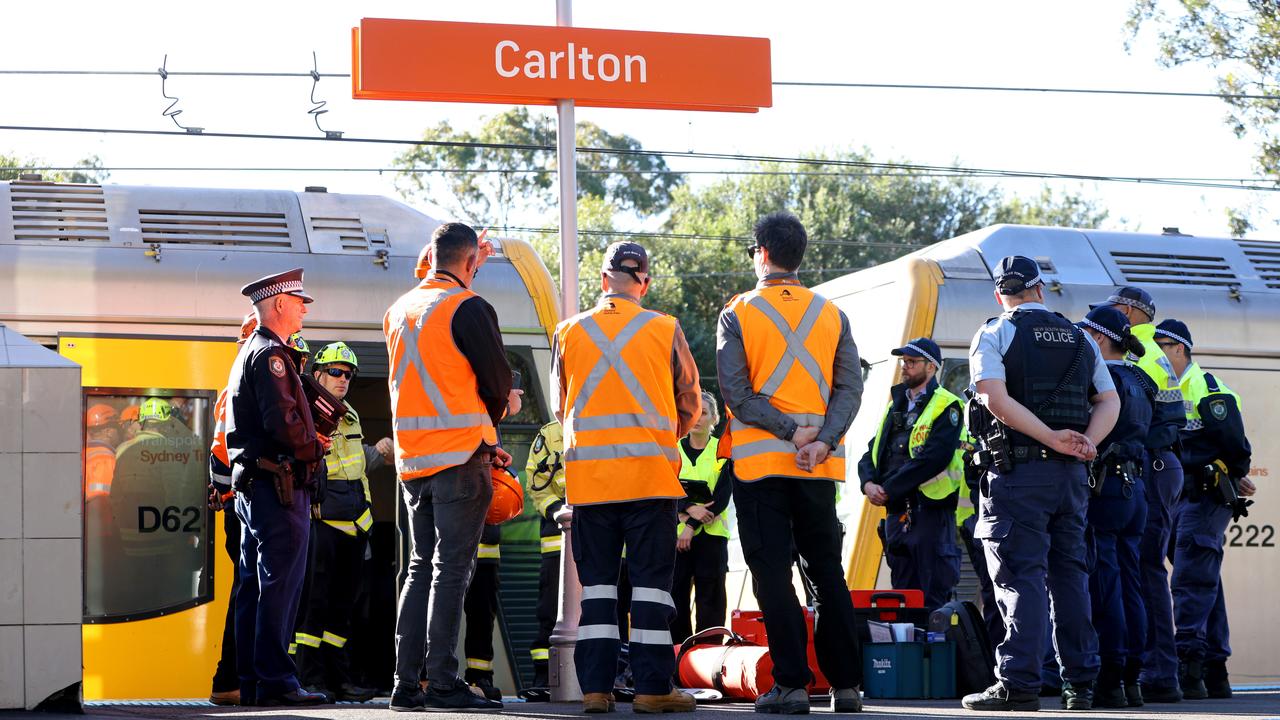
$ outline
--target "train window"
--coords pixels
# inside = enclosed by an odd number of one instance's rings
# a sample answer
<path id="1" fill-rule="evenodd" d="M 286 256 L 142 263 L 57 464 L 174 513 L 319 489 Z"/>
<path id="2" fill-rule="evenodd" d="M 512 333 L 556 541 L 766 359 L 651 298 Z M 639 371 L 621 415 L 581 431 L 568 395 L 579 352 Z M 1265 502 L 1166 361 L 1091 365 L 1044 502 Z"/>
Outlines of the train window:
<path id="1" fill-rule="evenodd" d="M 212 394 L 198 391 L 164 392 L 87 389 L 85 395 L 85 470 L 84 597 L 86 622 L 117 622 L 161 615 L 205 602 L 212 598 L 212 530 L 206 505 L 208 452 L 211 442 Z"/>
<path id="2" fill-rule="evenodd" d="M 962 399 L 970 384 L 969 362 L 967 358 L 944 358 L 942 370 L 938 380 L 942 386 Z"/>

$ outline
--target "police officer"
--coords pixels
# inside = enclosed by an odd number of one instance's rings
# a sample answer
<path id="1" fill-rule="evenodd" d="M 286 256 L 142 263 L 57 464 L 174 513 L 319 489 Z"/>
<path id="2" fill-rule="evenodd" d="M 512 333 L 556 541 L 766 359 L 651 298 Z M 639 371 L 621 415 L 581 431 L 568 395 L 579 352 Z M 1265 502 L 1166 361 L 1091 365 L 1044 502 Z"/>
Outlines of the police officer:
<path id="1" fill-rule="evenodd" d="M 1066 709 L 1089 709 L 1092 705 L 1092 684 L 1098 672 L 1097 638 L 1090 620 L 1085 535 L 1088 483 L 1083 461 L 1095 457 L 1097 444 L 1113 429 L 1120 405 L 1111 379 L 1094 342 L 1067 320 L 1043 306 L 1043 282 L 1037 262 L 1022 256 L 1005 257 L 995 269 L 996 299 L 1005 311 L 978 330 L 970 349 L 971 378 L 975 384 L 970 428 L 990 458 L 975 536 L 983 541 L 996 596 L 1008 632 L 997 648 L 996 683 L 985 691 L 964 697 L 963 706 L 972 710 L 1038 710 L 1040 678 L 1050 595 L 1054 613 L 1051 619 L 1064 681 L 1062 700 Z"/>
<path id="2" fill-rule="evenodd" d="M 311 364 L 312 379 L 344 404 L 346 412 L 331 436 L 332 443 L 325 456 L 328 475 L 323 500 L 313 514 L 307 575 L 310 583 L 305 603 L 300 610 L 296 636 L 298 673 L 304 686 L 346 701 L 365 702 L 373 697 L 374 690 L 356 685 L 352 680 L 346 646 L 351 633 L 351 619 L 361 578 L 372 520 L 367 472 L 382 467 L 392 454 L 392 441 L 385 437 L 373 445 L 362 443 L 364 437 L 359 415 L 346 399 L 358 370 L 358 357 L 344 342 L 334 342 L 318 350 Z"/>
<path id="3" fill-rule="evenodd" d="M 1094 564 L 1089 577 L 1094 622 L 1099 638 L 1100 667 L 1095 690 L 1094 707 L 1119 708 L 1129 706 L 1132 695 L 1139 697 L 1136 672 L 1128 678 L 1124 677 L 1128 658 L 1140 656 L 1146 643 L 1146 614 L 1141 590 L 1140 545 L 1146 524 L 1147 508 L 1143 474 L 1146 467 L 1146 440 L 1154 410 L 1155 384 L 1139 367 L 1126 363 L 1126 354 L 1141 358 L 1146 351 L 1141 341 L 1131 332 L 1128 319 L 1112 307 L 1097 307 L 1077 325 L 1097 342 L 1122 404 L 1115 427 L 1098 447 L 1098 456 L 1090 467 L 1091 496 L 1088 513 Z"/>
<path id="4" fill-rule="evenodd" d="M 1184 396 L 1187 422 L 1181 437 L 1183 466 L 1188 480 L 1177 508 L 1172 583 L 1180 684 L 1185 699 L 1227 698 L 1232 695 L 1225 663 L 1230 654 L 1229 633 L 1220 573 L 1224 549 L 1224 532 L 1234 516 L 1247 515 L 1247 499 L 1228 506 L 1226 500 L 1233 489 L 1245 499 L 1257 491 L 1249 476 L 1252 449 L 1244 431 L 1240 397 L 1215 376 L 1205 371 L 1192 358 L 1192 334 L 1183 322 L 1169 318 L 1158 325 L 1156 340 L 1172 364 Z"/>
<path id="5" fill-rule="evenodd" d="M 555 517 L 565 506 L 565 488 L 563 454 L 563 431 L 559 422 L 553 421 L 540 428 L 532 443 L 526 466 L 526 475 L 532 503 L 540 518 L 540 558 L 538 596 L 536 611 L 538 630 L 530 649 L 534 670 L 533 686 L 520 696 L 529 701 L 549 701 L 549 659 L 550 639 L 558 615 L 559 581 L 563 538 L 561 525 Z"/>
<path id="6" fill-rule="evenodd" d="M 632 594 L 629 648 L 636 693 L 632 709 L 637 712 L 693 711 L 694 698 L 670 685 L 675 668 L 669 624 L 675 609 L 671 594 L 676 538 L 676 500 L 685 494 L 680 485 L 677 439 L 687 434 L 699 415 L 698 371 L 676 318 L 640 307 L 649 286 L 649 259 L 643 246 L 623 241 L 607 247 L 601 274 L 602 296 L 597 306 L 560 323 L 553 344 L 552 383 L 558 418 L 564 425 L 567 444 L 564 456 L 567 497 L 573 508 L 572 549 L 582 587 L 581 616 L 574 658 L 586 713 L 609 712 L 614 708 L 613 690 L 620 638 L 616 612 L 620 564 L 625 543 Z"/>
<path id="7" fill-rule="evenodd" d="M 1126 286 L 1118 289 L 1103 302 L 1091 305 L 1091 309 L 1109 306 L 1122 313 L 1130 322 L 1132 334 L 1142 342 L 1146 353 L 1135 361 L 1156 385 L 1155 410 L 1147 437 L 1148 465 L 1143 477 L 1148 506 L 1147 521 L 1141 546 L 1142 590 L 1148 616 L 1147 639 L 1143 654 L 1130 654 L 1127 659 L 1124 681 L 1131 705 L 1137 706 L 1147 702 L 1177 702 L 1183 697 L 1178 687 L 1172 603 L 1165 560 L 1174 525 L 1174 513 L 1183 485 L 1183 467 L 1175 447 L 1179 432 L 1185 423 L 1182 393 L 1169 360 L 1156 344 L 1154 320 L 1157 309 L 1151 295 L 1140 287 Z"/>
<path id="8" fill-rule="evenodd" d="M 236 495 L 236 512 L 242 524 L 240 565 L 241 585 L 236 594 L 237 659 L 242 705 L 312 705 L 328 701 L 327 696 L 302 689 L 287 650 L 294 627 L 309 543 L 309 485 L 315 473 L 323 471 L 323 456 L 329 444 L 328 438 L 318 437 L 299 374 L 300 353 L 286 345 L 284 339 L 299 331 L 312 298 L 303 291 L 303 270 L 299 268 L 260 279 L 243 287 L 240 292 L 253 301 L 260 325 L 240 350 L 229 375 L 226 442 Z M 285 478 L 293 477 L 292 490 Z"/>
<path id="9" fill-rule="evenodd" d="M 755 244 L 747 249 L 759 279 L 755 288 L 730 300 L 720 316 L 717 333 L 717 365 L 722 397 L 730 411 L 737 515 L 745 559 L 758 585 L 758 600 L 764 615 L 773 667 L 774 687 L 755 702 L 757 712 L 807 714 L 811 708 L 806 688 L 812 677 L 807 660 L 805 618 L 792 586 L 793 547 L 798 552 L 818 610 L 814 639 L 819 667 L 832 686 L 831 707 L 834 712 L 860 712 L 862 705 L 860 690 L 862 665 L 852 605 L 841 562 L 842 529 L 835 513 L 836 483 L 845 480 L 844 436 L 861 402 L 862 380 L 859 360 L 847 317 L 833 304 L 801 285 L 797 275 L 807 244 L 807 233 L 798 218 L 785 212 L 763 217 L 754 228 Z"/>
<path id="10" fill-rule="evenodd" d="M 939 384 L 936 375 L 941 365 L 941 351 L 931 339 L 922 336 L 891 352 L 902 359 L 902 382 L 891 388 L 891 400 L 880 425 L 858 467 L 862 490 L 872 504 L 885 507 L 888 514 L 879 526 L 894 589 L 911 588 L 923 590 L 926 608 L 936 608 L 946 603 L 960 575 L 960 550 L 956 545 L 956 513 L 959 489 L 963 483 L 963 459 L 958 451 L 962 427 L 960 399 Z"/>
<path id="11" fill-rule="evenodd" d="M 679 442 L 681 461 L 680 478 L 682 483 L 698 488 L 698 501 L 687 497 L 677 502 L 679 516 L 676 563 L 672 594 L 676 604 L 676 617 L 672 624 L 673 639 L 681 642 L 695 632 L 691 597 L 696 607 L 696 632 L 725 624 L 727 605 L 728 546 L 730 533 L 723 517 L 732 499 L 732 464 L 718 455 L 719 440 L 711 433 L 721 420 L 715 397 L 705 390 L 701 394 L 702 413 L 689 434 Z"/>

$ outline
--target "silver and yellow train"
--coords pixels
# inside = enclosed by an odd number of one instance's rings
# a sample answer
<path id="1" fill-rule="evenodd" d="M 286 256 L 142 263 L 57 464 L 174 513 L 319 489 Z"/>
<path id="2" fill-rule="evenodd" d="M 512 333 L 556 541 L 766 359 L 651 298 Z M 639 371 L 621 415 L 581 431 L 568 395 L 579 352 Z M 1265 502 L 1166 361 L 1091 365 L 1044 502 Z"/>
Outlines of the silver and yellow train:
<path id="1" fill-rule="evenodd" d="M 940 381 L 956 393 L 969 385 L 968 346 L 979 325 L 1000 312 L 993 294 L 992 270 L 1005 255 L 1020 254 L 1036 259 L 1047 281 L 1047 306 L 1076 321 L 1120 285 L 1139 285 L 1153 294 L 1160 318 L 1175 317 L 1187 323 L 1195 339 L 1195 360 L 1240 394 L 1248 433 L 1253 445 L 1252 476 L 1261 489 L 1249 516 L 1228 527 L 1223 579 L 1229 615 L 1235 630 L 1231 671 L 1236 683 L 1273 684 L 1280 680 L 1280 627 L 1269 612 L 1280 593 L 1280 500 L 1267 480 L 1280 470 L 1280 446 L 1268 436 L 1280 421 L 1280 243 L 1167 234 L 1144 234 L 1017 226 L 995 226 L 936 244 L 895 261 L 828 282 L 815 289 L 836 303 L 851 319 L 853 336 L 864 359 L 872 363 L 859 415 L 847 439 L 850 457 L 861 457 L 880 419 L 879 411 L 900 374 L 888 351 L 917 336 L 932 336 L 944 353 Z M 884 514 L 852 489 L 844 494 L 842 511 L 848 528 L 850 586 L 866 588 L 889 584 L 874 526 Z"/>
<path id="2" fill-rule="evenodd" d="M 139 534 L 160 558 L 141 567 L 94 525 L 93 499 L 86 509 L 83 625 L 84 695 L 86 699 L 191 698 L 206 695 L 219 653 L 232 566 L 224 550 L 221 519 L 202 508 L 213 399 L 224 384 L 237 347 L 233 341 L 244 313 L 252 309 L 237 290 L 245 283 L 272 272 L 303 266 L 308 290 L 315 296 L 303 333 L 311 345 L 343 339 L 359 354 L 360 373 L 348 399 L 360 411 L 369 437 L 390 434 L 386 355 L 380 324 L 387 306 L 414 284 L 416 257 L 438 222 L 411 208 L 383 197 L 329 194 L 320 187 L 301 192 L 0 182 L 0 322 L 82 365 L 84 410 L 104 404 L 127 418 L 146 398 L 168 399 L 175 421 L 182 424 L 188 453 L 132 458 L 129 472 L 146 474 L 148 460 L 166 468 L 153 482 L 117 501 L 114 516 Z M 535 430 L 548 419 L 549 333 L 558 319 L 556 293 L 547 270 L 526 242 L 496 240 L 498 254 L 481 269 L 475 288 L 495 306 L 512 365 L 526 377 L 525 410 L 502 425 L 520 468 Z M 372 476 L 375 524 L 366 604 L 372 630 L 364 640 L 353 638 L 353 652 L 367 653 L 370 664 L 390 663 L 398 540 L 395 533 L 397 491 L 393 476 L 387 469 Z M 523 528 L 528 543 L 514 542 L 512 599 L 498 639 L 499 681 L 518 671 L 517 659 L 526 657 L 536 589 L 537 527 Z M 521 527 L 510 528 L 508 535 L 522 540 Z"/>

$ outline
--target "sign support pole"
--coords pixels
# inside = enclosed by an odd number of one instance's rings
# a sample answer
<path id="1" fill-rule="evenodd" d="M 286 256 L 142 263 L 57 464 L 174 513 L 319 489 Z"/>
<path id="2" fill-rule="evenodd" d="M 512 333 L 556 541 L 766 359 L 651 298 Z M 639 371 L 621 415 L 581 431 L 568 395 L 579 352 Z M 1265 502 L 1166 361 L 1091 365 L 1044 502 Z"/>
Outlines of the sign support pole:
<path id="1" fill-rule="evenodd" d="M 578 247 L 576 205 L 576 139 L 575 104 L 573 99 L 558 99 L 557 104 L 557 163 L 559 187 L 560 231 L 560 271 L 562 320 L 578 313 Z M 581 589 L 572 552 L 572 530 L 566 530 L 563 534 L 559 619 L 552 633 L 549 663 L 550 696 L 553 702 L 576 702 L 582 700 L 582 691 L 577 678 L 574 657 L 580 614 Z M 572 0 L 556 0 L 557 26 L 572 26 Z"/>

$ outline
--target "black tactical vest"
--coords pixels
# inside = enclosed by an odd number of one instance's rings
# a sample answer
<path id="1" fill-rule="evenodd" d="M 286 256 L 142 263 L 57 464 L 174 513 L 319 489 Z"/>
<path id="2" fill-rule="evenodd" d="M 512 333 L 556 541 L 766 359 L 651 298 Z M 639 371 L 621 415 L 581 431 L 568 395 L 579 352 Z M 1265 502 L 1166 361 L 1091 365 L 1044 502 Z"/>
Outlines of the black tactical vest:
<path id="1" fill-rule="evenodd" d="M 1144 451 L 1145 443 L 1154 412 L 1154 383 L 1140 370 L 1133 367 L 1107 364 L 1121 402 L 1121 407 L 1116 424 L 1111 432 L 1098 447 L 1099 455 L 1112 445 L 1116 446 L 1112 456 L 1120 460 L 1142 461 L 1145 455 Z"/>
<path id="2" fill-rule="evenodd" d="M 910 458 L 909 451 L 909 445 L 911 433 L 920 411 L 924 406 L 918 402 L 916 409 L 910 412 L 895 410 L 890 413 L 890 423 L 885 438 L 886 447 L 883 451 L 883 460 L 880 466 L 879 475 L 884 477 L 907 463 Z M 903 406 L 907 404 L 904 399 Z"/>
<path id="3" fill-rule="evenodd" d="M 1040 309 L 1022 310 L 1014 310 L 1011 321 L 1017 329 L 1013 341 L 1004 355 L 1007 388 L 1010 396 L 1032 411 L 1052 430 L 1069 429 L 1083 432 L 1087 428 L 1090 408 L 1089 395 L 1094 366 L 1094 353 L 1080 330 L 1059 314 Z M 1025 446 L 1039 445 L 1033 439 L 1010 429 L 1009 438 L 1014 445 Z M 1074 364 L 1075 368 L 1065 385 L 1063 379 Z M 1077 342 L 1085 344 L 1077 351 Z M 1051 397 L 1052 401 L 1042 408 Z M 1061 390 L 1054 394 L 1061 384 Z"/>

